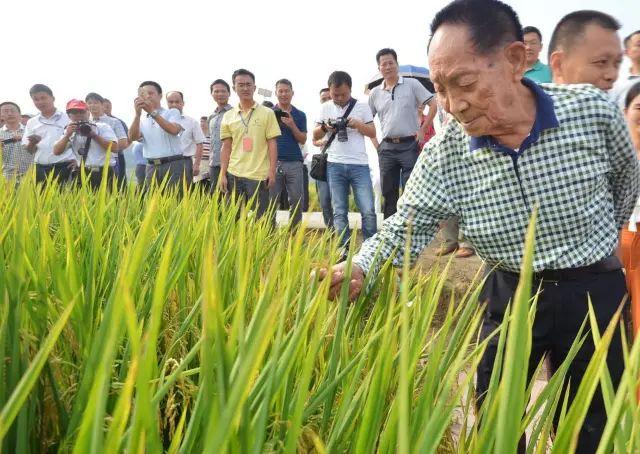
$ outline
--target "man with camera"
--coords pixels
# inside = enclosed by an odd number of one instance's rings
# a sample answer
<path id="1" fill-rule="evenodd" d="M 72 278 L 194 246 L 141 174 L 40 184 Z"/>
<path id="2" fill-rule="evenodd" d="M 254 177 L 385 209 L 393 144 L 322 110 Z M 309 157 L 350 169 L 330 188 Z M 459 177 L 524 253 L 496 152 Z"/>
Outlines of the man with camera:
<path id="1" fill-rule="evenodd" d="M 375 211 L 373 189 L 366 150 L 364 136 L 374 138 L 376 134 L 372 113 L 368 105 L 351 98 L 352 79 L 348 73 L 341 71 L 334 71 L 327 80 L 332 100 L 322 104 L 320 116 L 317 120 L 313 135 L 314 140 L 319 140 L 325 137 L 327 141 L 326 149 L 327 157 L 327 178 L 331 195 L 335 231 L 342 235 L 341 243 L 346 246 L 350 236 L 348 219 L 349 199 L 349 187 L 352 188 L 357 206 L 361 214 L 363 235 L 365 239 L 375 235 L 377 228 L 377 219 Z"/>
<path id="2" fill-rule="evenodd" d="M 112 128 L 106 123 L 89 121 L 89 113 L 87 104 L 83 100 L 72 99 L 67 103 L 66 110 L 71 122 L 66 126 L 63 136 L 53 145 L 53 154 L 61 155 L 70 150 L 78 157 L 79 165 L 83 167 L 89 184 L 94 189 L 99 189 L 103 176 L 103 166 L 107 166 L 106 172 L 107 186 L 110 187 L 115 177 L 116 154 L 118 150 L 116 136 Z M 107 162 L 107 151 L 111 152 Z"/>
<path id="3" fill-rule="evenodd" d="M 193 176 L 199 176 L 203 150 L 204 135 L 198 121 L 191 117 L 184 115 L 183 111 L 184 107 L 184 96 L 182 92 L 178 91 L 172 91 L 167 93 L 166 98 L 168 109 L 176 108 L 182 116 L 179 122 L 183 129 L 180 138 L 182 142 L 186 168 L 186 178 L 189 183 L 193 183 Z"/>
<path id="4" fill-rule="evenodd" d="M 276 170 L 275 186 L 270 190 L 271 201 L 278 201 L 284 187 L 287 193 L 290 210 L 291 226 L 295 227 L 301 222 L 303 208 L 304 186 L 304 177 L 303 156 L 301 147 L 307 140 L 307 126 L 306 115 L 291 104 L 294 93 L 291 82 L 287 79 L 281 79 L 276 82 L 276 95 L 279 103 L 273 108 L 282 133 L 277 139 L 278 160 Z"/>
<path id="5" fill-rule="evenodd" d="M 75 165 L 75 158 L 72 151 L 68 150 L 60 155 L 53 154 L 53 146 L 63 133 L 65 128 L 69 122 L 69 118 L 66 113 L 57 110 L 54 104 L 55 100 L 52 91 L 47 85 L 37 84 L 30 89 L 30 94 L 35 106 L 40 113 L 32 118 L 27 122 L 22 140 L 22 144 L 28 152 L 34 154 L 34 159 L 36 175 L 36 182 L 45 182 L 50 174 L 62 183 L 67 182 L 70 178 Z"/>
<path id="6" fill-rule="evenodd" d="M 19 106 L 15 103 L 9 101 L 0 103 L 0 120 L 3 124 L 0 128 L 0 148 L 2 151 L 2 172 L 4 177 L 8 179 L 15 179 L 17 183 L 22 176 L 26 173 L 33 161 L 33 155 L 28 152 L 21 143 L 25 128 L 21 122 L 21 114 Z"/>
<path id="7" fill-rule="evenodd" d="M 400 76 L 396 52 L 392 49 L 386 48 L 377 52 L 376 59 L 379 69 L 384 81 L 370 92 L 369 105 L 374 116 L 377 114 L 379 118 L 383 137 L 378 148 L 381 178 L 382 194 L 384 198 L 383 211 L 385 219 L 395 213 L 401 184 L 405 185 L 418 158 L 418 137 L 423 137 L 430 126 L 436 113 L 436 102 L 434 96 L 418 80 Z M 429 104 L 429 112 L 421 127 L 415 112 Z"/>
<path id="8" fill-rule="evenodd" d="M 183 129 L 180 124 L 181 114 L 177 109 L 165 109 L 161 106 L 162 96 L 162 87 L 155 81 L 143 81 L 138 88 L 138 97 L 134 99 L 135 117 L 129 129 L 129 141 L 138 141 L 143 138 L 143 155 L 147 162 L 145 184 L 149 185 L 154 181 L 159 185 L 166 177 L 168 186 L 181 188 L 183 178 L 185 178 L 187 170 L 187 163 L 182 151 L 182 143 L 179 135 Z M 143 118 L 142 111 L 146 113 Z"/>

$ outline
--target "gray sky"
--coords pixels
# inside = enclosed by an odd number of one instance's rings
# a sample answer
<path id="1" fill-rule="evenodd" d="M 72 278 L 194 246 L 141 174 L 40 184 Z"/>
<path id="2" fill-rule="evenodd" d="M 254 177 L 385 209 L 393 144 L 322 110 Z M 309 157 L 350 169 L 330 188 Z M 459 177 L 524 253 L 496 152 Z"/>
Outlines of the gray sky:
<path id="1" fill-rule="evenodd" d="M 429 22 L 447 0 L 414 0 L 389 2 L 333 0 L 305 1 L 282 0 L 198 1 L 193 0 L 144 2 L 117 0 L 87 2 L 78 0 L 46 1 L 6 1 L 2 5 L 2 30 L 4 39 L 3 68 L 0 84 L 0 100 L 14 100 L 27 114 L 36 112 L 27 92 L 33 83 L 45 83 L 53 89 L 59 110 L 71 97 L 83 98 L 90 90 L 112 99 L 115 115 L 129 121 L 133 113 L 133 102 L 139 82 L 149 79 L 159 82 L 165 91 L 179 90 L 185 93 L 185 113 L 196 118 L 211 113 L 213 106 L 208 86 L 216 77 L 229 81 L 234 68 L 244 67 L 256 73 L 257 86 L 271 89 L 278 78 L 287 77 L 293 82 L 295 93 L 294 102 L 313 121 L 318 110 L 317 93 L 333 70 L 346 70 L 354 80 L 354 97 L 364 98 L 363 86 L 376 73 L 375 52 L 382 47 L 393 47 L 398 53 L 400 63 L 427 66 L 426 47 Z M 621 37 L 640 27 L 640 1 L 636 0 L 516 0 L 511 2 L 524 25 L 534 25 L 541 29 L 545 45 L 555 24 L 564 14 L 577 9 L 599 9 L 618 18 L 623 25 Z"/>

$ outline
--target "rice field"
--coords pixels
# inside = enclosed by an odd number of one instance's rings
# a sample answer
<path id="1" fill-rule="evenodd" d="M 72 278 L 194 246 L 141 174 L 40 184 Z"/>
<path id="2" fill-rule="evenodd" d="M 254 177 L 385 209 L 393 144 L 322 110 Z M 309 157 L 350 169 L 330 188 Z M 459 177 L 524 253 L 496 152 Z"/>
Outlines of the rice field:
<path id="1" fill-rule="evenodd" d="M 627 370 L 617 394 L 607 379 L 605 353 L 617 320 L 604 333 L 592 332 L 593 320 L 585 320 L 584 336 L 595 336 L 598 346 L 582 383 L 575 403 L 569 406 L 563 394 L 564 369 L 560 367 L 532 406 L 527 406 L 532 389 L 526 377 L 535 296 L 531 293 L 532 227 L 520 287 L 504 325 L 497 332 L 504 366 L 495 373 L 483 406 L 474 411 L 473 375 L 487 343 L 478 340 L 483 308 L 478 302 L 479 282 L 460 297 L 445 292 L 446 268 L 420 274 L 405 267 L 401 275 L 387 263 L 379 276 L 368 276 L 368 291 L 349 304 L 345 287 L 338 301 L 328 301 L 328 281 L 319 281 L 311 271 L 332 264 L 337 258 L 337 240 L 318 231 L 274 229 L 264 220 L 256 220 L 250 207 L 224 203 L 195 191 L 179 197 L 169 191 L 119 193 L 104 187 L 95 192 L 86 187 L 58 188 L 54 183 L 40 188 L 28 179 L 19 186 L 1 179 L 0 192 L 0 452 L 154 452 L 184 453 L 343 452 L 443 452 L 512 452 L 527 427 L 532 434 L 527 452 L 572 452 L 590 399 L 598 386 L 603 388 L 610 419 L 599 452 L 637 452 L 640 448 L 640 416 L 636 402 L 640 357 L 640 343 L 627 339 Z M 551 445 L 547 445 L 556 408 L 564 411 Z M 456 435 L 451 431 L 455 422 L 463 428 Z"/>

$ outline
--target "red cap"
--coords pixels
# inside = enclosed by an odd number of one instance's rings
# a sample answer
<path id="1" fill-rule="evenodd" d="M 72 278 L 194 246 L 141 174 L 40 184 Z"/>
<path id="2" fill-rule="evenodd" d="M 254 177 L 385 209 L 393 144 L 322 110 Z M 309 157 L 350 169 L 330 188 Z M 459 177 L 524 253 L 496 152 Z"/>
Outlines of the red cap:
<path id="1" fill-rule="evenodd" d="M 84 101 L 76 99 L 73 99 L 68 102 L 66 106 L 66 110 L 67 112 L 71 110 L 88 110 L 88 106 L 87 105 Z"/>

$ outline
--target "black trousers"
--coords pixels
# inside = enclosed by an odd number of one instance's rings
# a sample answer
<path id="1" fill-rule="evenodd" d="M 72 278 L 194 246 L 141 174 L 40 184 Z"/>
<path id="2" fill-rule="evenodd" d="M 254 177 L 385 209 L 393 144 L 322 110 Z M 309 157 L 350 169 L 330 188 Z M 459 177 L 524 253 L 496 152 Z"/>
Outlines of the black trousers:
<path id="1" fill-rule="evenodd" d="M 70 181 L 75 166 L 75 162 L 68 161 L 70 162 L 63 162 L 50 165 L 35 164 L 36 182 L 39 183 L 45 183 L 50 174 L 53 174 L 53 178 L 58 180 L 60 184 L 66 183 Z"/>
<path id="2" fill-rule="evenodd" d="M 217 192 L 217 186 L 221 169 L 222 168 L 218 165 L 214 166 L 210 166 L 209 178 L 210 182 L 210 193 L 213 194 Z"/>
<path id="3" fill-rule="evenodd" d="M 227 197 L 230 198 L 235 195 L 236 199 L 243 202 L 248 202 L 255 196 L 255 202 L 256 217 L 262 217 L 268 210 L 270 202 L 269 190 L 266 181 L 254 180 L 246 178 L 235 176 L 227 172 Z M 271 223 L 275 223 L 275 218 L 273 218 Z"/>
<path id="4" fill-rule="evenodd" d="M 103 169 L 91 169 L 87 168 L 85 171 L 86 178 L 89 185 L 93 190 L 98 190 L 101 184 L 103 176 Z M 113 167 L 109 167 L 106 174 L 107 184 L 107 190 L 110 190 L 112 186 L 114 180 L 118 183 L 118 187 L 120 187 L 120 183 L 117 178 L 118 178 L 116 169 Z M 80 182 L 80 179 L 77 180 Z"/>
<path id="5" fill-rule="evenodd" d="M 395 213 L 401 185 L 405 185 L 408 180 L 418 157 L 418 145 L 415 141 L 410 143 L 402 144 L 390 144 L 383 141 L 380 145 L 378 150 L 381 180 L 381 186 L 383 198 L 383 213 L 385 219 Z"/>
<path id="6" fill-rule="evenodd" d="M 569 350 L 588 311 L 588 295 L 591 300 L 598 322 L 600 333 L 604 331 L 627 292 L 623 271 L 619 270 L 595 273 L 586 273 L 578 278 L 559 281 L 542 281 L 532 333 L 532 347 L 529 365 L 529 381 L 543 355 L 547 354 L 552 372 L 556 370 L 566 357 Z M 506 306 L 514 296 L 519 278 L 517 274 L 500 271 L 494 271 L 489 274 L 480 295 L 480 302 L 488 302 L 481 335 L 485 339 L 502 321 Z M 579 436 L 577 453 L 595 453 L 607 420 L 602 394 L 598 386 Z M 571 382 L 569 404 L 573 400 L 594 351 L 591 335 L 587 331 L 588 337 L 570 367 L 565 382 Z M 477 391 L 479 408 L 487 391 L 496 355 L 498 340 L 496 335 L 490 342 L 477 371 Z M 620 329 L 616 329 L 607 357 L 607 364 L 615 388 L 619 384 L 624 368 Z M 537 290 L 540 282 L 534 282 L 533 288 Z M 559 415 L 555 414 L 554 425 Z M 524 448 L 523 439 L 520 447 Z"/>

